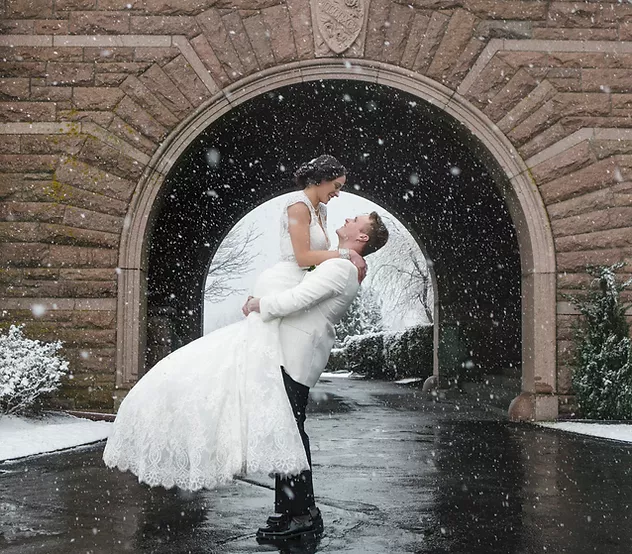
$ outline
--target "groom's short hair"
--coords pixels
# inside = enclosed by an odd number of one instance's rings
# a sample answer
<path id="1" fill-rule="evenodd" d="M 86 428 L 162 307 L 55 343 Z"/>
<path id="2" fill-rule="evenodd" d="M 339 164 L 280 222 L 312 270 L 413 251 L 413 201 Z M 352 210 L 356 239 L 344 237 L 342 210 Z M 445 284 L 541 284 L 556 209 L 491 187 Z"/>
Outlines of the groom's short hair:
<path id="1" fill-rule="evenodd" d="M 369 213 L 370 225 L 366 232 L 369 237 L 368 241 L 365 244 L 362 253 L 363 256 L 374 253 L 386 244 L 389 236 L 389 233 L 382 219 L 376 211 Z"/>

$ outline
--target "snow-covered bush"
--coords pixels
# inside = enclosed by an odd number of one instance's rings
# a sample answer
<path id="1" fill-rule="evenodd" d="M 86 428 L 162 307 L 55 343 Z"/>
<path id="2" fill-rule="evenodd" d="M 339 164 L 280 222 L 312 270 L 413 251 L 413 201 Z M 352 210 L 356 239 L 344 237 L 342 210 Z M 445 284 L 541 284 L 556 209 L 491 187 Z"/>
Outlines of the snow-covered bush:
<path id="1" fill-rule="evenodd" d="M 346 365 L 345 369 L 358 372 L 367 375 L 379 375 L 384 369 L 384 365 L 383 346 L 384 342 L 383 333 L 371 333 L 364 335 L 348 336 L 343 343 L 343 347 Z"/>
<path id="2" fill-rule="evenodd" d="M 11 325 L 7 334 L 0 335 L 0 414 L 11 414 L 24 413 L 34 408 L 39 397 L 44 394 L 53 392 L 59 387 L 61 377 L 68 371 L 68 362 L 59 357 L 57 353 L 62 346 L 60 341 L 47 343 L 27 338 L 24 334 L 21 326 Z"/>
<path id="3" fill-rule="evenodd" d="M 403 332 L 395 335 L 385 335 L 384 348 L 385 372 L 397 378 L 408 377 L 427 377 L 432 374 L 433 364 L 433 326 L 420 326 L 410 327 Z"/>
<path id="4" fill-rule="evenodd" d="M 432 326 L 416 326 L 399 333 L 370 333 L 362 336 L 346 337 L 342 348 L 333 350 L 327 367 L 331 370 L 349 370 L 361 373 L 370 378 L 385 379 L 392 379 L 406 377 L 426 377 L 432 375 L 433 337 Z"/>
<path id="5" fill-rule="evenodd" d="M 593 285 L 585 298 L 572 298 L 573 302 L 583 316 L 575 331 L 575 349 L 572 364 L 573 369 L 572 382 L 575 391 L 580 412 L 585 417 L 599 419 L 632 419 L 632 341 L 629 336 L 630 328 L 625 317 L 626 306 L 621 302 L 620 293 L 632 284 L 632 279 L 624 283 L 618 283 L 615 272 L 624 265 L 620 263 L 609 267 L 588 268 L 588 272 L 594 277 Z"/>

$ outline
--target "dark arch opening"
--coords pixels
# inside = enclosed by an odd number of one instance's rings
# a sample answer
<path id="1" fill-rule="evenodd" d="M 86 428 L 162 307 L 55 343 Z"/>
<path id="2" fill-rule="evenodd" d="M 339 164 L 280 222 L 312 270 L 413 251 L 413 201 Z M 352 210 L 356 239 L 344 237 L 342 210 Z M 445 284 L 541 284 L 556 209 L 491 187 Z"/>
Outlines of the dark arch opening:
<path id="1" fill-rule="evenodd" d="M 263 94 L 234 108 L 199 136 L 171 170 L 156 208 L 150 242 L 148 284 L 148 333 L 146 367 L 150 367 L 166 353 L 202 335 L 202 292 L 209 262 L 224 236 L 248 211 L 272 197 L 292 189 L 291 172 L 304 161 L 322 153 L 332 153 L 348 167 L 348 188 L 378 203 L 406 223 L 414 235 L 421 237 L 436 272 L 438 290 L 439 360 L 441 376 L 467 379 L 521 365 L 521 339 L 520 256 L 515 229 L 503 196 L 508 180 L 491 156 L 463 125 L 432 105 L 412 95 L 383 85 L 340 80 L 327 80 L 291 85 Z"/>

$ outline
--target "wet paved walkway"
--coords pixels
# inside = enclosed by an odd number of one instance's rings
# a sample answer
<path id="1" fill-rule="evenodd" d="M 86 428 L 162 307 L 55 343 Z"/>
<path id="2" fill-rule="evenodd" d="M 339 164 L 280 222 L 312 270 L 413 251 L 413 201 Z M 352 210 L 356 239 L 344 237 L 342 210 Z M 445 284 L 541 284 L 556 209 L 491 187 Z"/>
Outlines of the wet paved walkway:
<path id="1" fill-rule="evenodd" d="M 421 395 L 417 389 L 393 384 L 333 379 L 314 388 L 314 402 L 307 422 L 312 441 L 316 495 L 325 520 L 325 533 L 317 544 L 299 543 L 281 547 L 257 545 L 253 534 L 273 506 L 272 479 L 239 482 L 217 491 L 187 494 L 140 486 L 131 475 L 108 470 L 101 463 L 102 445 L 0 466 L 0 552 L 13 554 L 146 553 L 174 554 L 279 552 L 380 554 L 387 553 L 461 554 L 594 553 L 632 553 L 632 446 L 502 421 L 493 413 L 452 400 L 435 403 Z"/>

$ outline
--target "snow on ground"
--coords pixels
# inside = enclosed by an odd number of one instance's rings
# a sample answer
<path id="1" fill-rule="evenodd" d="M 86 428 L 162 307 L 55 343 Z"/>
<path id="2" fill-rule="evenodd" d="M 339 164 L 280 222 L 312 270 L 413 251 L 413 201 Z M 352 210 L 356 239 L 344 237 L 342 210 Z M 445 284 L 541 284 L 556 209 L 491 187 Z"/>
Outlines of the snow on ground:
<path id="1" fill-rule="evenodd" d="M 109 436 L 112 423 L 101 421 L 93 421 L 62 414 L 55 414 L 40 418 L 27 418 L 15 416 L 0 416 L 0 462 L 6 460 L 50 452 L 83 445 L 105 439 Z M 563 421 L 559 422 L 540 422 L 536 424 L 548 428 L 632 443 L 632 424 L 609 424 L 573 421 Z M 337 372 L 335 373 L 322 373 L 323 377 L 351 378 L 355 372 Z M 412 382 L 408 379 L 402 379 L 399 383 Z"/>
<path id="2" fill-rule="evenodd" d="M 418 382 L 422 380 L 421 378 L 405 378 L 395 381 L 396 384 L 408 384 Z"/>
<path id="3" fill-rule="evenodd" d="M 326 372 L 326 371 L 321 374 L 322 379 L 323 378 L 349 378 L 353 376 L 356 377 L 360 375 L 352 371 L 346 371 Z"/>
<path id="4" fill-rule="evenodd" d="M 549 428 L 587 435 L 627 442 L 632 442 L 632 424 L 611 424 L 593 423 L 581 422 L 563 421 L 561 422 L 539 422 L 538 425 Z"/>
<path id="5" fill-rule="evenodd" d="M 105 439 L 110 434 L 111 422 L 94 421 L 61 414 L 47 415 L 41 418 L 28 418 L 16 416 L 0 416 L 0 461 L 49 452 L 85 444 Z"/>

